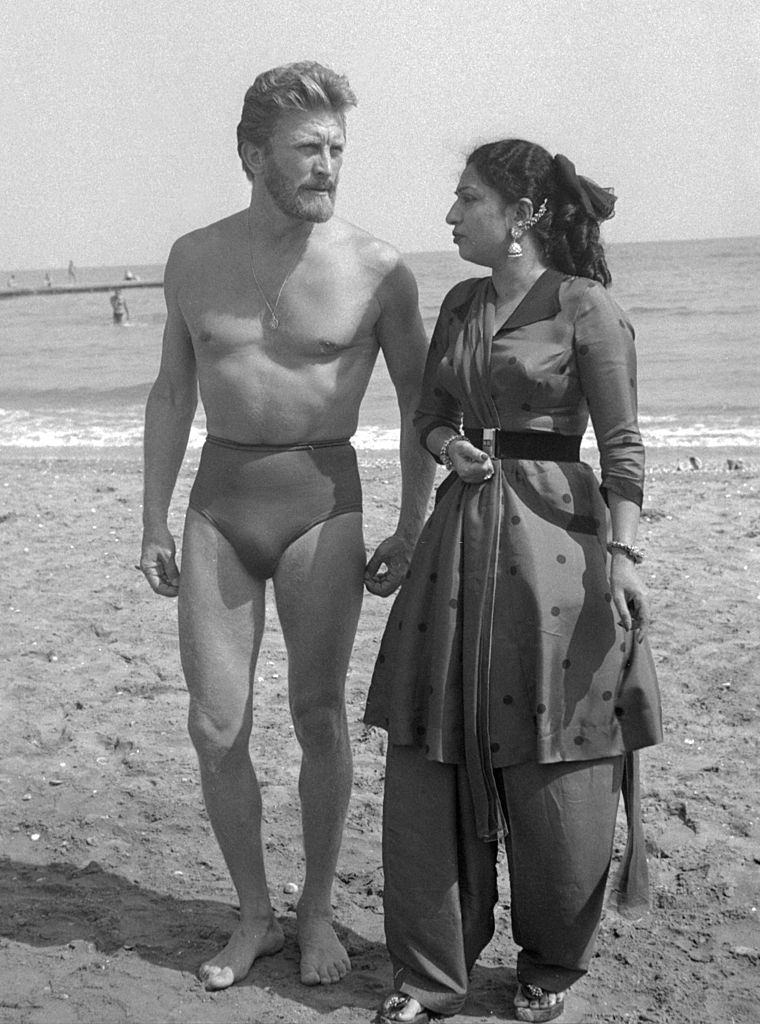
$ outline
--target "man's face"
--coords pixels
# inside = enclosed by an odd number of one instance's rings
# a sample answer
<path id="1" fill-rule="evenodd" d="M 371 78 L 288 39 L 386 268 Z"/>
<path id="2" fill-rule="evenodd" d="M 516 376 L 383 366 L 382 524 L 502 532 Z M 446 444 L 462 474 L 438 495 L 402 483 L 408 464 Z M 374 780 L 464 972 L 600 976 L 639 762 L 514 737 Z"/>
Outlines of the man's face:
<path id="1" fill-rule="evenodd" d="M 263 158 L 263 178 L 266 189 L 274 202 L 283 213 L 302 220 L 320 223 L 326 221 L 332 216 L 345 143 L 344 128 L 341 116 L 330 110 L 303 112 L 289 112 L 280 118 Z"/>

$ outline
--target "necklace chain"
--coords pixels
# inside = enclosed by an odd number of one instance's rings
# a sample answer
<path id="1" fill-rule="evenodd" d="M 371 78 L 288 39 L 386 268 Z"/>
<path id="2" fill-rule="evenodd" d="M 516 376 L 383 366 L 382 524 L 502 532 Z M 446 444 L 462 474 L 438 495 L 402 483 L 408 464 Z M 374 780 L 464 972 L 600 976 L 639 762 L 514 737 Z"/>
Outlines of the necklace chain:
<path id="1" fill-rule="evenodd" d="M 269 312 L 268 326 L 273 330 L 277 330 L 280 324 L 280 320 L 277 314 L 277 308 L 284 289 L 306 247 L 308 237 L 302 246 L 298 249 L 278 291 L 273 306 L 269 301 L 256 275 L 253 254 L 253 242 L 251 224 L 250 207 L 247 220 L 248 231 L 249 253 L 251 268 L 253 279 L 264 301 Z"/>

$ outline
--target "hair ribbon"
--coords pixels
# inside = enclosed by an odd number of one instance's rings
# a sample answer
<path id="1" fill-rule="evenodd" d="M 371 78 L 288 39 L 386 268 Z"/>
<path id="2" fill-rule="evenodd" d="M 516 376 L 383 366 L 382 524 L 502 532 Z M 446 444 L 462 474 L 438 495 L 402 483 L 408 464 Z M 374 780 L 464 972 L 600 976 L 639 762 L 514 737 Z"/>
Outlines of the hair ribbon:
<path id="1" fill-rule="evenodd" d="M 560 194 L 564 194 L 582 206 L 588 216 L 600 221 L 611 219 L 614 215 L 614 208 L 617 198 L 612 189 L 603 187 L 587 177 L 577 174 L 575 164 L 562 154 L 557 154 L 554 158 L 554 162 Z"/>

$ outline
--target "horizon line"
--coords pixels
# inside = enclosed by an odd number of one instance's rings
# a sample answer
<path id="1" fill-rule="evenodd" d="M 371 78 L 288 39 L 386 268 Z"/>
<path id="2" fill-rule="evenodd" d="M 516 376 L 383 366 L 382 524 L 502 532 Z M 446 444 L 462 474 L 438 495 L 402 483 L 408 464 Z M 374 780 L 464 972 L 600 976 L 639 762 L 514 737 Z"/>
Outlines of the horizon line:
<path id="1" fill-rule="evenodd" d="M 624 246 L 638 246 L 729 241 L 752 239 L 760 239 L 760 234 L 751 233 L 746 235 L 710 236 L 693 238 L 675 238 L 628 241 L 616 241 L 604 243 L 606 250 Z M 0 268 L 0 276 L 11 275 L 18 273 L 24 274 L 57 271 L 67 272 L 68 262 L 59 265 L 21 266 Z M 113 267 L 144 267 L 165 266 L 166 259 L 155 261 L 117 261 L 112 263 L 86 264 L 74 264 L 81 269 L 101 269 Z M 396 246 L 403 256 L 413 256 L 429 254 L 447 254 L 458 255 L 453 247 L 444 249 L 405 249 Z"/>

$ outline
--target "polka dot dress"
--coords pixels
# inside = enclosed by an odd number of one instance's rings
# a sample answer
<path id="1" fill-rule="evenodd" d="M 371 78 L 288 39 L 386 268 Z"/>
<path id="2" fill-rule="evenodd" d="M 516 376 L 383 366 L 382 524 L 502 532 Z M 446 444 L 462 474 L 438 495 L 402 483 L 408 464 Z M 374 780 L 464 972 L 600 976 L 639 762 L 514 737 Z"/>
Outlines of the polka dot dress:
<path id="1" fill-rule="evenodd" d="M 391 743 L 419 745 L 435 761 L 501 767 L 532 761 L 551 762 L 604 758 L 661 741 L 660 695 L 651 652 L 619 626 L 607 574 L 607 515 L 599 484 L 585 463 L 495 459 L 495 476 L 483 485 L 467 485 L 453 474 L 439 490 L 438 503 L 419 540 L 409 575 L 391 611 L 369 693 L 365 722 L 387 728 Z M 513 431 L 551 430 L 582 435 L 591 412 L 600 448 L 603 487 L 640 502 L 644 460 L 636 421 L 632 331 L 604 289 L 548 271 L 494 338 L 484 337 L 478 304 L 487 294 L 487 282 L 465 282 L 448 296 L 432 341 L 417 424 L 422 432 L 437 425 L 498 426 Z"/>

